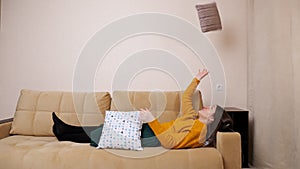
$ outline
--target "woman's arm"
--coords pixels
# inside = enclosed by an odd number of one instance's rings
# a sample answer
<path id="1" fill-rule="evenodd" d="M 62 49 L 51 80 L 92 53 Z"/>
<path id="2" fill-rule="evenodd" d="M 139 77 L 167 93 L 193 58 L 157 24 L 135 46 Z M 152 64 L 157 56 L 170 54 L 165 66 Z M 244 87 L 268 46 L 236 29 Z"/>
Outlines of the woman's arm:
<path id="1" fill-rule="evenodd" d="M 184 114 L 188 113 L 195 112 L 192 105 L 192 97 L 198 85 L 203 78 L 208 75 L 208 71 L 205 69 L 204 68 L 201 72 L 200 68 L 198 72 L 195 76 L 195 77 L 187 88 L 183 94 L 182 99 L 182 113 Z"/>

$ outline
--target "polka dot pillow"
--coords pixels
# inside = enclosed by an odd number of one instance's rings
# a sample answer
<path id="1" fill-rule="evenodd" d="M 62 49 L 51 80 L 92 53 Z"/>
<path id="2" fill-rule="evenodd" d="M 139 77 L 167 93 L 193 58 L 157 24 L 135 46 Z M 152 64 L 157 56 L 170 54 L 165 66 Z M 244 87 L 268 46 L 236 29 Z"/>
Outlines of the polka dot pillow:
<path id="1" fill-rule="evenodd" d="M 139 119 L 139 116 L 140 112 L 138 111 L 125 112 L 115 111 L 106 111 L 106 114 L 103 128 L 99 143 L 97 148 L 110 148 L 115 149 L 138 150 L 143 150 L 143 149 L 141 145 L 141 133 L 142 123 Z"/>

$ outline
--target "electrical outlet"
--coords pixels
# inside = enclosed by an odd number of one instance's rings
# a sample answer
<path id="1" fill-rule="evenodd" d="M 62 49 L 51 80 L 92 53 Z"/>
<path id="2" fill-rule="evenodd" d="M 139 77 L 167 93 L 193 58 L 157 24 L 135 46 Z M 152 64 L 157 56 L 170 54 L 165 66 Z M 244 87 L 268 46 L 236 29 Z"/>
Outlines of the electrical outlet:
<path id="1" fill-rule="evenodd" d="M 216 91 L 222 92 L 223 90 L 224 92 L 224 88 L 223 84 L 217 84 L 216 87 Z"/>

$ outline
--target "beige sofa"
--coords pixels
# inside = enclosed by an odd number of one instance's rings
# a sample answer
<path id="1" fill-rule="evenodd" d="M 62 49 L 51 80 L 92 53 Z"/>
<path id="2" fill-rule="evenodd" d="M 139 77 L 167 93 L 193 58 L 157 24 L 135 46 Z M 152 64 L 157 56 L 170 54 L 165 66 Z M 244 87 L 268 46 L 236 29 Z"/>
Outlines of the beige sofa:
<path id="1" fill-rule="evenodd" d="M 107 92 L 89 93 L 53 92 L 46 92 L 26 90 L 22 90 L 17 105 L 15 115 L 13 121 L 3 121 L 0 125 L 0 169 L 90 169 L 98 168 L 109 169 L 130 169 L 134 168 L 145 169 L 168 169 L 184 168 L 191 169 L 241 169 L 241 142 L 240 135 L 234 132 L 228 133 L 217 132 L 217 148 L 198 148 L 190 149 L 168 150 L 161 147 L 145 147 L 143 151 L 116 150 L 110 149 L 96 149 L 88 144 L 76 143 L 65 141 L 59 142 L 54 135 L 52 131 L 52 124 L 51 113 L 55 112 L 66 122 L 75 125 L 98 125 L 104 122 L 105 110 L 135 110 L 144 107 L 152 108 L 151 109 L 159 119 L 162 122 L 171 120 L 179 116 L 181 92 L 137 92 L 117 91 L 113 92 L 111 100 L 111 94 Z M 194 102 L 195 108 L 203 106 L 200 92 L 195 92 Z"/>

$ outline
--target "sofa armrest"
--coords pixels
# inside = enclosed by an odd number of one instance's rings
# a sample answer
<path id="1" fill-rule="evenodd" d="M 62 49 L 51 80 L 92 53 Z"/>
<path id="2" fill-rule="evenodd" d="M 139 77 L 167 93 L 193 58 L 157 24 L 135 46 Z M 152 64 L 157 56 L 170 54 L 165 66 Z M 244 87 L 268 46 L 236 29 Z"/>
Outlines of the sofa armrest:
<path id="1" fill-rule="evenodd" d="M 11 127 L 13 118 L 9 119 L 1 120 L 0 123 L 0 139 L 2 139 L 9 136 L 11 134 L 9 134 Z"/>
<path id="2" fill-rule="evenodd" d="M 224 165 L 224 169 L 241 169 L 241 137 L 239 133 L 237 132 L 218 132 L 217 135 L 217 148 L 218 150 L 221 154 L 223 158 Z"/>

